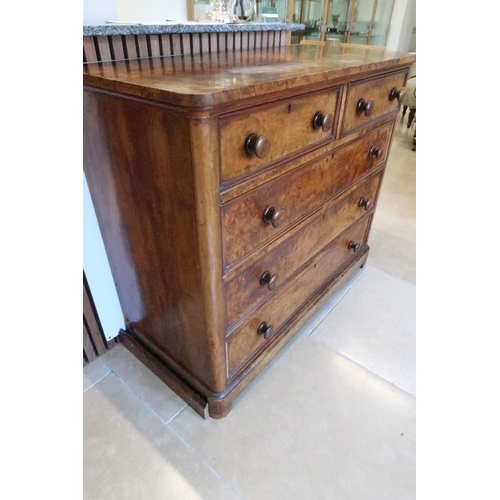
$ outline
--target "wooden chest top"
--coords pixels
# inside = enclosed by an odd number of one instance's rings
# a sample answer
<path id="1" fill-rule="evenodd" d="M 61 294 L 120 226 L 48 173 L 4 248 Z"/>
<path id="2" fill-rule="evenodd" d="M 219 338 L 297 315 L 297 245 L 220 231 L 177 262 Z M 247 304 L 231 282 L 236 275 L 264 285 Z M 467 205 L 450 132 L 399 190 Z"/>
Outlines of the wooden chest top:
<path id="1" fill-rule="evenodd" d="M 413 63 L 415 58 L 412 54 L 388 52 L 384 50 L 334 46 L 320 47 L 308 45 L 293 45 L 270 51 L 254 50 L 197 55 L 190 57 L 178 56 L 167 58 L 155 58 L 130 61 L 88 64 L 84 66 L 84 85 L 185 107 L 210 107 L 244 99 L 331 81 L 343 78 L 353 79 L 359 73 L 368 74 L 372 72 L 389 71 L 395 68 Z"/>

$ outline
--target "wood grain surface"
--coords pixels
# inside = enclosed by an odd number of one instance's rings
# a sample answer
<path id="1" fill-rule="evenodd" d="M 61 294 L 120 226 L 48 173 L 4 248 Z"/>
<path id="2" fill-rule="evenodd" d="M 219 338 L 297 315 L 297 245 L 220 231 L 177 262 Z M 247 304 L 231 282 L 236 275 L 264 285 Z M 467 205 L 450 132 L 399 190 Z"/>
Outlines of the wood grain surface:
<path id="1" fill-rule="evenodd" d="M 266 242 L 277 237 L 302 218 L 345 189 L 362 176 L 385 160 L 393 126 L 392 122 L 383 126 L 330 154 L 294 170 L 222 206 L 222 215 L 224 246 L 224 263 L 226 270 L 234 263 Z M 277 228 L 263 222 L 262 215 L 267 206 L 273 206 L 282 212 L 281 226 Z M 382 159 L 373 159 L 368 156 L 372 146 L 382 147 L 384 152 Z"/>
<path id="2" fill-rule="evenodd" d="M 250 112 L 246 111 L 222 117 L 219 121 L 220 133 L 220 150 L 221 182 L 227 181 L 252 170 L 256 170 L 291 153 L 309 146 L 327 141 L 334 136 L 334 122 L 332 117 L 332 127 L 328 130 L 314 129 L 312 123 L 314 115 L 319 112 L 337 117 L 338 113 L 337 106 L 340 88 L 336 87 L 328 90 L 286 100 L 256 108 Z M 270 144 L 270 153 L 264 158 L 259 158 L 255 155 L 249 155 L 244 148 L 246 138 L 253 133 L 259 136 L 266 136 Z"/>
<path id="3" fill-rule="evenodd" d="M 180 106 L 195 107 L 208 107 L 292 89 L 314 90 L 309 87 L 315 84 L 334 84 L 335 79 L 346 78 L 351 80 L 366 74 L 391 70 L 411 65 L 415 60 L 415 56 L 405 53 L 398 53 L 329 46 L 325 48 L 305 45 L 292 45 L 269 51 L 255 50 L 211 54 L 186 57 L 179 56 L 129 61 L 88 64 L 84 65 L 84 85 Z"/>
<path id="4" fill-rule="evenodd" d="M 388 113 L 397 111 L 399 105 L 397 100 L 389 100 L 389 94 L 392 88 L 400 89 L 404 87 L 406 79 L 406 71 L 379 78 L 370 79 L 367 81 L 352 83 L 348 85 L 345 109 L 341 130 L 341 135 L 343 136 L 358 128 L 362 127 Z M 372 100 L 374 106 L 372 114 L 367 117 L 364 113 L 358 114 L 356 110 L 360 98 L 366 101 Z"/>
<path id="5" fill-rule="evenodd" d="M 189 147 L 193 124 L 182 115 L 160 106 L 96 92 L 84 92 L 84 168 L 123 312 L 138 335 L 143 334 L 160 350 L 164 352 L 210 390 L 219 390 L 225 383 L 222 323 L 207 329 L 207 323 L 214 319 L 206 304 L 217 306 L 211 291 L 209 272 L 201 274 L 200 269 L 212 265 L 206 259 L 207 245 L 216 245 L 220 238 L 215 231 L 211 235 L 201 233 L 200 226 L 207 226 L 199 212 L 218 213 L 214 207 L 213 194 L 200 195 L 200 191 L 210 191 L 210 183 L 203 180 L 198 171 L 194 180 L 193 153 L 206 147 L 216 155 L 216 146 L 207 138 L 207 144 L 203 144 L 203 131 L 198 132 L 193 150 Z M 221 295 L 223 282 L 219 276 Z M 205 154 L 208 162 L 215 161 Z M 205 175 L 213 176 L 209 170 Z"/>
<path id="6" fill-rule="evenodd" d="M 292 281 L 252 314 L 247 320 L 228 337 L 228 351 L 229 361 L 228 368 L 231 375 L 255 350 L 263 347 L 267 341 L 258 332 L 259 325 L 264 322 L 274 327 L 274 334 L 278 333 L 295 311 L 332 277 L 340 266 L 353 257 L 354 253 L 348 246 L 352 240 L 361 246 L 365 243 L 365 238 L 369 217 L 365 216 L 345 231 L 306 268 Z"/>
<path id="7" fill-rule="evenodd" d="M 366 213 L 365 209 L 359 206 L 359 200 L 363 198 L 372 201 L 371 211 L 373 208 L 381 177 L 381 173 L 361 185 L 355 190 L 343 198 L 330 209 L 311 218 L 307 226 L 286 239 L 261 259 L 248 267 L 225 285 L 226 309 L 226 321 L 229 329 L 247 313 L 252 311 L 256 306 L 266 301 L 278 290 L 305 264 L 343 231 Z M 260 283 L 261 275 L 267 270 L 276 277 L 276 288 L 272 291 L 266 286 Z"/>
<path id="8" fill-rule="evenodd" d="M 198 41 L 182 37 L 176 50 L 200 51 L 217 45 L 219 53 L 179 57 L 155 57 L 145 60 L 84 65 L 84 168 L 126 323 L 125 344 L 203 417 L 206 404 L 211 418 L 221 418 L 230 411 L 232 402 L 300 328 L 304 321 L 366 260 L 369 248 L 367 240 L 384 172 L 398 108 L 397 100 L 388 100 L 390 88 L 403 86 L 414 56 L 348 47 L 291 46 L 277 50 L 233 50 L 269 43 L 269 39 L 208 36 Z M 360 95 L 375 102 L 371 116 L 353 117 L 352 109 Z M 139 39 L 130 50 L 166 51 L 169 41 L 162 36 L 155 45 Z M 313 116 L 318 112 L 333 114 L 327 121 L 317 118 L 313 129 Z M 243 149 L 249 134 L 257 134 L 251 148 Z M 274 327 L 264 335 L 258 332 L 261 322 Z"/>

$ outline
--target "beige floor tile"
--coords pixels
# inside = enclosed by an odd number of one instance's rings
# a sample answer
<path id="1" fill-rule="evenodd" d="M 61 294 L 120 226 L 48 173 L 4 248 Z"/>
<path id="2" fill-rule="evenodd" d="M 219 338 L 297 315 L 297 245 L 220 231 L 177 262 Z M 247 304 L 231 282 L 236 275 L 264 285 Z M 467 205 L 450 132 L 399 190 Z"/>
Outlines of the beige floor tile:
<path id="1" fill-rule="evenodd" d="M 412 151 L 411 150 L 413 142 L 413 132 L 411 128 L 407 128 L 408 110 L 405 117 L 402 117 L 402 112 L 400 112 L 399 116 L 396 121 L 395 134 L 395 140 L 397 140 L 397 144 L 413 155 L 416 155 L 416 152 Z"/>
<path id="2" fill-rule="evenodd" d="M 387 234 L 395 238 L 401 239 L 410 243 L 415 247 L 416 235 L 416 230 L 415 217 L 407 216 L 387 210 L 388 211 L 380 211 L 380 213 L 376 212 L 372 228 Z M 391 203 L 396 202 L 393 199 Z M 404 224 L 401 223 L 405 220 Z"/>
<path id="3" fill-rule="evenodd" d="M 385 180 L 397 180 L 406 183 L 409 190 L 414 189 L 416 172 L 416 153 L 411 151 L 412 139 L 411 133 L 405 128 L 403 128 L 401 123 L 397 123 L 394 133 L 394 137 L 389 157 L 385 174 Z"/>
<path id="4" fill-rule="evenodd" d="M 134 356 L 122 345 L 118 345 L 100 358 L 105 365 L 110 369 L 151 409 L 166 423 L 181 410 L 187 404 L 171 390 L 154 374 Z"/>
<path id="5" fill-rule="evenodd" d="M 98 358 L 84 367 L 83 370 L 83 393 L 110 373 L 109 368 L 105 366 L 102 362 L 100 358 Z"/>
<path id="6" fill-rule="evenodd" d="M 409 194 L 405 189 L 403 183 L 398 183 L 397 188 L 384 181 L 381 191 L 373 222 L 373 227 L 393 235 L 400 238 L 406 239 L 414 243 L 416 238 L 416 223 L 415 194 Z"/>
<path id="7" fill-rule="evenodd" d="M 372 227 L 368 243 L 371 249 L 368 258 L 368 265 L 379 269 L 414 284 L 416 283 L 416 247 L 414 242 L 394 236 L 391 234 Z"/>
<path id="8" fill-rule="evenodd" d="M 83 482 L 85 500 L 143 500 L 178 500 L 237 499 L 237 495 L 166 427 L 113 373 L 84 393 L 84 451 L 83 455 L 84 469 Z"/>
<path id="9" fill-rule="evenodd" d="M 408 137 L 408 131 L 402 128 L 400 123 L 396 128 L 392 146 L 385 173 L 373 226 L 390 233 L 395 236 L 409 239 L 415 242 L 416 194 L 416 156 L 407 145 Z"/>
<path id="10" fill-rule="evenodd" d="M 321 345 L 307 336 L 299 335 L 268 369 L 263 372 L 236 403 L 228 416 L 221 420 L 202 420 L 192 411 L 184 411 L 169 425 L 180 435 L 247 500 L 333 499 L 338 500 L 403 500 L 415 498 L 415 402 L 414 398 L 332 350 Z"/>
<path id="11" fill-rule="evenodd" d="M 391 176 L 392 175 L 385 176 L 383 182 L 383 190 L 391 192 L 393 194 L 399 194 L 403 193 L 412 203 L 411 207 L 415 213 L 416 190 L 415 181 L 415 171 L 413 168 L 411 175 L 406 172 L 399 172 Z"/>
<path id="12" fill-rule="evenodd" d="M 313 332 L 312 338 L 336 351 L 411 394 L 416 395 L 416 321 L 415 304 L 416 298 L 415 285 L 369 266 L 367 271 L 349 291 L 343 299 Z"/>
<path id="13" fill-rule="evenodd" d="M 384 175 L 385 178 L 396 179 L 411 184 L 415 176 L 416 155 L 408 146 L 405 139 L 398 138 L 397 132 L 395 133 L 388 160 L 386 171 Z"/>
<path id="14" fill-rule="evenodd" d="M 416 153 L 411 151 L 412 137 L 411 131 L 406 128 L 406 122 L 398 120 L 396 124 L 391 152 L 389 157 L 369 239 L 371 250 L 368 260 L 368 264 L 412 283 L 416 283 Z"/>

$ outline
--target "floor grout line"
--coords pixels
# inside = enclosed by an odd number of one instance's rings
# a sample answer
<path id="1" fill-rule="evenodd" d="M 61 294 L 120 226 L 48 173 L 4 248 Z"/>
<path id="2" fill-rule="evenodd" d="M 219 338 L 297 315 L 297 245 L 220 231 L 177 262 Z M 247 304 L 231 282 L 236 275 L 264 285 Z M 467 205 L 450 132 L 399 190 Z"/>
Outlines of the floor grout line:
<path id="1" fill-rule="evenodd" d="M 105 375 L 95 382 L 90 386 L 84 390 L 83 389 L 83 394 L 87 393 L 86 392 L 97 384 L 105 378 L 111 373 L 111 371 L 103 362 L 103 364 L 109 371 Z"/>
<path id="2" fill-rule="evenodd" d="M 112 372 L 118 379 L 140 402 L 148 411 L 158 418 L 158 419 L 163 425 L 167 426 L 167 422 L 148 404 L 144 401 L 140 395 L 139 395 L 134 391 L 132 389 L 124 380 L 113 371 Z"/>
<path id="3" fill-rule="evenodd" d="M 169 429 L 186 448 L 196 455 L 201 462 L 206 465 L 206 467 L 210 469 L 214 475 L 216 475 L 219 479 L 222 482 L 242 500 L 244 500 L 244 497 L 229 483 L 225 480 L 223 476 L 218 472 L 209 464 L 206 461 L 198 452 L 197 450 L 190 445 L 173 429 L 169 427 Z"/>
<path id="4" fill-rule="evenodd" d="M 122 378 L 107 365 L 102 360 L 102 362 L 108 369 L 112 373 L 138 398 L 140 402 L 160 420 L 164 425 L 168 426 L 172 420 L 178 416 L 188 405 L 183 402 L 184 406 L 179 410 L 167 421 L 164 420 L 147 402 L 143 400 L 141 396 L 134 391 Z M 171 390 L 166 384 L 165 383 L 165 387 L 169 390 Z"/>
<path id="5" fill-rule="evenodd" d="M 168 427 L 170 423 L 188 407 L 188 406 L 187 402 L 179 411 L 166 422 L 166 424 Z"/>
<path id="6" fill-rule="evenodd" d="M 386 382 L 394 387 L 415 399 L 417 397 L 404 389 L 396 385 L 382 376 L 374 372 L 368 368 L 364 366 L 342 353 L 318 340 L 315 338 L 311 339 L 319 345 L 339 355 L 358 366 L 369 373 L 382 380 Z"/>
<path id="7" fill-rule="evenodd" d="M 179 441 L 198 457 L 198 458 L 221 482 L 238 496 L 241 500 L 245 500 L 238 491 L 233 487 L 209 464 L 199 454 L 196 449 L 192 448 L 184 439 L 180 437 L 176 431 L 169 425 L 188 405 L 186 404 L 167 421 L 166 421 L 145 401 L 115 372 L 108 367 L 107 367 L 118 379 L 140 402 L 143 406 L 159 420 L 166 428 L 170 432 L 174 434 Z"/>

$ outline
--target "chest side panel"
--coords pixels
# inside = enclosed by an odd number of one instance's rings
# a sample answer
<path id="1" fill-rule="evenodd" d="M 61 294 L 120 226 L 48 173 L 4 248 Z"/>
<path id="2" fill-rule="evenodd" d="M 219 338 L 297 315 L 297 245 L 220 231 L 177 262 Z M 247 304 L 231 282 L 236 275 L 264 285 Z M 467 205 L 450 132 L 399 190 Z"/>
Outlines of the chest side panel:
<path id="1" fill-rule="evenodd" d="M 200 219 L 200 196 L 197 192 L 203 193 L 204 179 L 195 182 L 190 121 L 182 114 L 164 107 L 119 96 L 86 91 L 84 97 L 84 168 L 125 318 L 132 330 L 158 352 L 166 355 L 188 376 L 212 390 L 218 390 L 223 382 L 220 376 L 219 365 L 224 366 L 224 359 L 218 360 L 218 337 L 211 337 L 211 318 L 204 298 L 207 267 L 200 265 L 201 238 L 199 229 Z"/>

